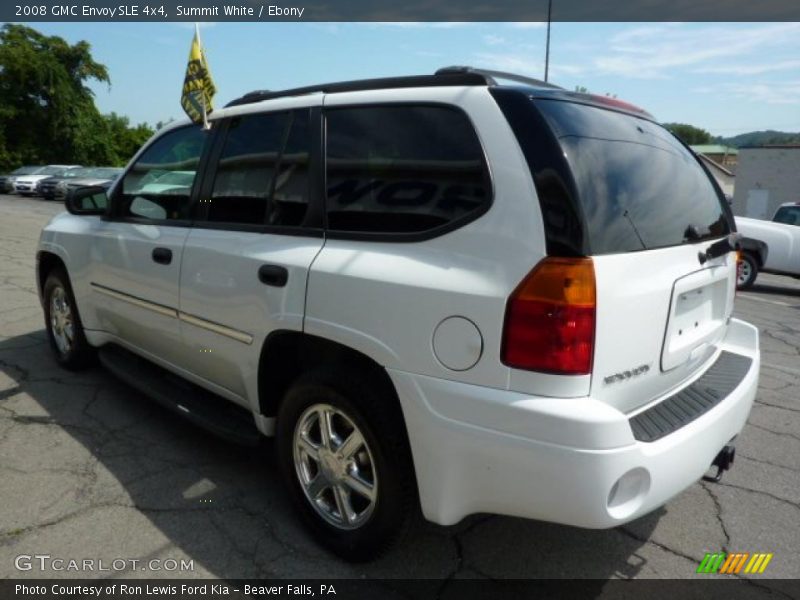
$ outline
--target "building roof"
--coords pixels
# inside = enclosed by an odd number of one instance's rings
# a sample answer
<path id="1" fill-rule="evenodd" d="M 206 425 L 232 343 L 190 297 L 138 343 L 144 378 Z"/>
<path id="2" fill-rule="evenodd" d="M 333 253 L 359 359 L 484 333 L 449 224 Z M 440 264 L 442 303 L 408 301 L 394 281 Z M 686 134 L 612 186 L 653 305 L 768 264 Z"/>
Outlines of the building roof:
<path id="1" fill-rule="evenodd" d="M 752 145 L 743 146 L 742 149 L 746 149 L 750 150 L 755 149 L 800 149 L 800 143 L 791 143 L 787 144 L 774 144 Z"/>
<path id="2" fill-rule="evenodd" d="M 699 154 L 718 154 L 737 155 L 739 151 L 735 148 L 722 145 L 710 144 L 705 145 L 692 145 L 690 146 L 693 151 Z"/>
<path id="3" fill-rule="evenodd" d="M 716 169 L 730 177 L 735 177 L 734 173 L 725 167 L 721 165 L 706 155 L 702 153 L 698 153 L 700 159 L 704 161 L 712 170 Z"/>

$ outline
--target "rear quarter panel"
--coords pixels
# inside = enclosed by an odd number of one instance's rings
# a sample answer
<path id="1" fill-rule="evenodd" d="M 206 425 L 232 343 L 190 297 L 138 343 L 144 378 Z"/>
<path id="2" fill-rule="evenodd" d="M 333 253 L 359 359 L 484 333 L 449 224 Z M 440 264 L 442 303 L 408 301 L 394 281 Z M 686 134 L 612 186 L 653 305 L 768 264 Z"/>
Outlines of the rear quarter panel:
<path id="1" fill-rule="evenodd" d="M 309 278 L 305 329 L 308 333 L 336 340 L 372 356 L 378 363 L 394 369 L 500 388 L 508 388 L 511 371 L 500 362 L 500 348 L 506 300 L 518 283 L 545 254 L 543 228 L 536 194 L 524 158 L 502 113 L 486 89 L 439 88 L 422 90 L 388 90 L 340 94 L 326 98 L 326 106 L 357 104 L 440 102 L 460 106 L 472 121 L 485 153 L 493 181 L 494 199 L 489 211 L 464 227 L 431 240 L 407 243 L 341 240 L 328 240 L 312 267 Z M 465 371 L 450 370 L 437 360 L 432 343 L 435 328 L 446 318 L 452 316 L 464 317 L 476 324 L 482 335 L 482 353 L 476 365 Z"/>

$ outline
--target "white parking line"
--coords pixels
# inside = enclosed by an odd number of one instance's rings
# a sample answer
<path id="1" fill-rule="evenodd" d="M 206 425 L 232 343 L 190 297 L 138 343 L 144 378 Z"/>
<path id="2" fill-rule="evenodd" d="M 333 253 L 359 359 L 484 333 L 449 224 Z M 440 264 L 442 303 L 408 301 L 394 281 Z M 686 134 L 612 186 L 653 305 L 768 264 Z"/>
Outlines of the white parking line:
<path id="1" fill-rule="evenodd" d="M 794 307 L 795 305 L 793 304 L 775 300 L 772 300 L 753 295 L 746 293 L 742 293 L 737 293 L 737 298 L 743 298 L 763 302 L 772 304 L 777 305 L 789 307 Z"/>

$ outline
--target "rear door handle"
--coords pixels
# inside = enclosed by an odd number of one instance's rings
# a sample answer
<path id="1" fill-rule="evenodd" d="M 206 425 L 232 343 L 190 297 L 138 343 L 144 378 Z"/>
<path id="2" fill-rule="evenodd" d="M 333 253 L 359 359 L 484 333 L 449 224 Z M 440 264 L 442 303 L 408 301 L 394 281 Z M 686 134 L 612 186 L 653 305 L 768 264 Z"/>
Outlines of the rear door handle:
<path id="1" fill-rule="evenodd" d="M 277 265 L 262 265 L 258 271 L 258 277 L 261 282 L 267 285 L 278 287 L 284 287 L 288 280 L 288 270 L 284 267 Z"/>
<path id="2" fill-rule="evenodd" d="M 171 263 L 172 259 L 172 251 L 168 248 L 158 247 L 152 250 L 152 258 L 154 262 L 161 264 L 167 265 Z"/>

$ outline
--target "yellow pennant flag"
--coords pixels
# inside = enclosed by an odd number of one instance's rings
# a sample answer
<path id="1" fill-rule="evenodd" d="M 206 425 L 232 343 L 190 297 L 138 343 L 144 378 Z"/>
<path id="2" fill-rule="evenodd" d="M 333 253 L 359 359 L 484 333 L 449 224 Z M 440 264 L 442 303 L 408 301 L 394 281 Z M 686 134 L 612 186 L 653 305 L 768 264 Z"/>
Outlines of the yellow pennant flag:
<path id="1" fill-rule="evenodd" d="M 196 25 L 195 34 L 191 45 L 181 98 L 181 106 L 192 121 L 196 123 L 203 123 L 208 128 L 207 115 L 213 111 L 213 100 L 216 90 L 200 42 L 199 30 Z"/>

